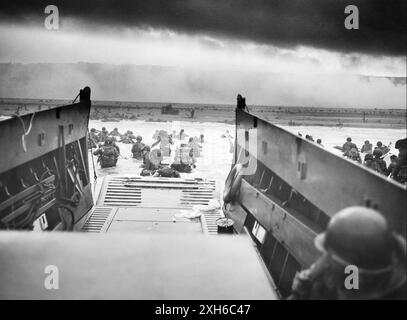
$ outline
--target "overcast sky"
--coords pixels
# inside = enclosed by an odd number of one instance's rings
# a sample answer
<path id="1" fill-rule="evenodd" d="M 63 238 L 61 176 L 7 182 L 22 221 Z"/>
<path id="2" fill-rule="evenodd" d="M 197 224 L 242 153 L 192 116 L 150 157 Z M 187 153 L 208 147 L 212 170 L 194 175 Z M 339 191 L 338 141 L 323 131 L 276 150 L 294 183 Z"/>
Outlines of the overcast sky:
<path id="1" fill-rule="evenodd" d="M 131 0 L 116 1 L 108 0 L 90 1 L 76 0 L 51 2 L 58 6 L 60 15 L 60 30 L 49 31 L 44 28 L 44 9 L 49 1 L 2 1 L 0 3 L 0 62 L 97 62 L 102 63 L 171 66 L 201 70 L 223 70 L 308 75 L 326 74 L 331 75 L 357 74 L 380 76 L 406 76 L 406 0 L 360 0 L 356 1 L 330 0 L 260 0 L 256 1 L 242 0 L 151 0 L 147 1 Z M 344 10 L 349 3 L 359 7 L 359 30 L 347 30 L 344 26 L 345 15 Z M 399 86 L 395 92 L 397 99 L 392 98 L 393 103 L 405 105 L 405 86 Z"/>

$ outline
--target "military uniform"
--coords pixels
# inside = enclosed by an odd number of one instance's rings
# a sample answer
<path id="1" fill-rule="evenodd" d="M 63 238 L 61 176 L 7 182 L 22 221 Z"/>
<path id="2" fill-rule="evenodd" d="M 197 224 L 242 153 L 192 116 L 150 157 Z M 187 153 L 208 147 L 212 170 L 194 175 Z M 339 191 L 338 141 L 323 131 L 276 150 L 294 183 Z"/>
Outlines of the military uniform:
<path id="1" fill-rule="evenodd" d="M 391 175 L 394 179 L 400 182 L 405 183 L 407 180 L 407 149 L 401 149 L 399 153 L 397 160 L 397 162 L 393 168 Z"/>
<path id="2" fill-rule="evenodd" d="M 97 148 L 98 138 L 98 137 L 95 131 L 91 131 L 89 134 L 89 140 L 88 138 L 89 145 L 89 149 L 96 148 Z"/>
<path id="3" fill-rule="evenodd" d="M 343 145 L 342 150 L 345 154 L 349 152 L 351 150 L 355 148 L 357 151 L 357 147 L 356 144 L 355 144 L 350 141 L 348 141 Z"/>
<path id="4" fill-rule="evenodd" d="M 116 137 L 120 137 L 123 136 L 119 133 L 117 128 L 116 128 L 108 134 L 111 136 Z"/>
<path id="5" fill-rule="evenodd" d="M 361 148 L 361 152 L 364 153 L 372 153 L 372 144 L 368 143 L 365 143 Z"/>
<path id="6" fill-rule="evenodd" d="M 332 217 L 325 232 L 317 236 L 314 241 L 316 248 L 323 254 L 310 268 L 297 273 L 293 281 L 291 294 L 289 299 L 380 299 L 406 299 L 406 242 L 404 238 L 393 233 L 389 228 L 387 222 L 383 216 L 375 210 L 363 207 L 350 207 L 342 210 Z M 345 271 L 348 266 L 356 267 L 358 274 L 357 287 L 347 287 L 346 280 L 351 274 Z"/>
<path id="7" fill-rule="evenodd" d="M 94 156 L 95 155 L 99 156 L 98 160 L 100 163 L 102 168 L 111 167 L 116 166 L 116 165 L 119 155 L 116 148 L 112 145 L 104 145 L 94 152 Z"/>
<path id="8" fill-rule="evenodd" d="M 99 133 L 98 140 L 100 142 L 105 142 L 108 136 L 108 132 L 103 130 Z"/>
<path id="9" fill-rule="evenodd" d="M 140 160 L 143 158 L 142 150 L 144 149 L 145 145 L 145 144 L 141 142 L 137 142 L 135 143 L 134 143 L 131 150 L 133 158 Z"/>

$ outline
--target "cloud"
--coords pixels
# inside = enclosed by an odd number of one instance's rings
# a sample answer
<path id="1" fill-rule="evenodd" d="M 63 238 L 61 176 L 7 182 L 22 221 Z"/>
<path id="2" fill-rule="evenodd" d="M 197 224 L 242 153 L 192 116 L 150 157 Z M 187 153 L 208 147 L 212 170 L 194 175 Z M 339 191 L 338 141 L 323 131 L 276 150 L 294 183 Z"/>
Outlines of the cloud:
<path id="1" fill-rule="evenodd" d="M 406 76 L 406 57 L 374 56 L 363 54 L 341 54 L 331 51 L 306 47 L 299 47 L 295 49 L 281 48 L 269 45 L 233 40 L 220 40 L 205 36 L 183 34 L 154 29 L 145 30 L 137 28 L 114 30 L 83 31 L 77 20 L 66 19 L 65 24 L 76 28 L 72 32 L 70 28 L 55 31 L 49 31 L 42 27 L 30 27 L 0 24 L 0 62 L 78 62 L 82 61 L 112 64 L 124 64 L 178 66 L 194 68 L 199 72 L 209 69 L 260 72 L 309 74 L 321 74 L 346 73 L 383 76 Z"/>
<path id="2" fill-rule="evenodd" d="M 211 37 L 249 40 L 261 44 L 266 44 L 286 48 L 305 46 L 348 53 L 366 53 L 372 55 L 402 56 L 406 54 L 406 0 L 337 0 L 333 1 L 319 0 L 222 0 L 172 0 L 124 0 L 120 1 L 108 0 L 91 1 L 75 0 L 66 1 L 56 0 L 52 2 L 59 7 L 62 24 L 65 18 L 74 18 L 82 20 L 89 28 L 131 27 L 165 29 L 190 34 L 202 34 Z M 18 0 L 1 0 L 0 5 L 0 16 L 3 21 L 22 23 L 28 22 L 43 24 L 45 6 L 49 4 L 49 1 L 37 0 L 28 1 Z M 349 3 L 359 7 L 360 30 L 348 30 L 344 28 L 345 8 Z"/>
<path id="3" fill-rule="evenodd" d="M 337 75 L 287 74 L 242 71 L 206 70 L 198 72 L 194 69 L 170 67 L 99 64 L 86 63 L 64 64 L 0 64 L 0 97 L 73 99 L 79 88 L 89 85 L 92 89 L 93 100 L 141 101 L 233 104 L 236 94 L 240 92 L 246 96 L 249 104 L 297 106 L 352 107 L 404 108 L 406 104 L 406 93 L 405 78 L 363 77 L 346 74 Z"/>

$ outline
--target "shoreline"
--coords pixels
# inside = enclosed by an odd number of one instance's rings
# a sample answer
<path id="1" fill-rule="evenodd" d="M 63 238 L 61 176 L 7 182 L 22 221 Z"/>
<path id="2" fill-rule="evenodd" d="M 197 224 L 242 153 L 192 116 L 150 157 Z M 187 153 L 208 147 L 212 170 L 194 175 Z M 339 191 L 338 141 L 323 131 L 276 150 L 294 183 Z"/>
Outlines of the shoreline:
<path id="1" fill-rule="evenodd" d="M 340 108 L 306 107 L 260 106 L 249 106 L 250 112 L 274 124 L 295 127 L 310 126 L 331 127 L 393 129 L 406 129 L 407 111 L 402 109 L 390 109 Z M 209 122 L 231 124 L 235 123 L 234 105 L 218 105 L 183 103 L 176 103 L 172 104 L 147 102 L 92 101 L 90 119 L 113 122 L 124 120 L 142 120 L 148 122 L 164 122 L 185 121 L 201 123 Z M 22 115 L 72 103 L 72 101 L 47 99 L 14 99 L 0 98 L 0 116 L 10 117 L 16 114 Z M 171 105 L 176 114 L 161 114 L 161 107 Z M 195 110 L 193 118 L 191 118 L 191 110 Z"/>

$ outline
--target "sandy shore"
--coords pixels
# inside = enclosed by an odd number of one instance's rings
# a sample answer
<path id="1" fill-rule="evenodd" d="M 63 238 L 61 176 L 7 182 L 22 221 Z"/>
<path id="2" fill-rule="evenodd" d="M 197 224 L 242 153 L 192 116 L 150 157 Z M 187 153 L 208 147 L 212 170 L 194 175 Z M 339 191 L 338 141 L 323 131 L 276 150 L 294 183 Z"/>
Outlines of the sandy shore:
<path id="1" fill-rule="evenodd" d="M 340 127 L 385 128 L 406 129 L 406 110 L 402 109 L 334 108 L 310 107 L 255 106 L 248 106 L 251 112 L 275 124 L 294 126 L 317 126 Z M 195 104 L 171 103 L 172 107 L 178 111 L 177 115 L 161 114 L 161 108 L 166 103 L 142 102 L 98 101 L 92 101 L 91 119 L 111 122 L 125 120 L 141 120 L 155 122 L 187 121 L 196 122 L 212 122 L 234 124 L 234 105 Z M 73 101 L 61 100 L 17 99 L 8 99 L 2 98 L 0 102 L 0 115 L 11 115 L 17 112 L 21 114 L 38 111 L 59 105 L 69 104 Z M 193 118 L 191 118 L 191 110 L 195 110 Z"/>

